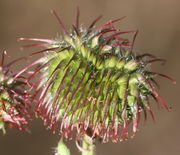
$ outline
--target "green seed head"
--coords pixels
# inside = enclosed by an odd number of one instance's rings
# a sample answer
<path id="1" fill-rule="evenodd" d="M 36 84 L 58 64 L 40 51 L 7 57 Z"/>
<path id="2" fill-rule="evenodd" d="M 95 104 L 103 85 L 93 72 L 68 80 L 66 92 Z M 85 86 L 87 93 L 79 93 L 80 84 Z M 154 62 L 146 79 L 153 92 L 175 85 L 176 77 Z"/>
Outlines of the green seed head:
<path id="1" fill-rule="evenodd" d="M 133 123 L 133 135 L 137 131 L 140 118 L 140 113 L 144 112 L 146 120 L 146 116 L 147 110 L 153 116 L 148 99 L 152 97 L 158 102 L 162 102 L 166 108 L 168 108 L 163 100 L 158 94 L 154 86 L 154 76 L 158 75 L 170 78 L 161 74 L 148 71 L 146 66 L 149 62 L 143 58 L 145 57 L 152 58 L 147 55 L 136 55 L 132 52 L 134 41 L 130 42 L 126 39 L 122 39 L 122 35 L 126 33 L 135 33 L 133 41 L 136 35 L 136 31 L 121 31 L 114 28 L 113 23 L 122 19 L 120 19 L 109 21 L 101 27 L 96 29 L 93 28 L 97 20 L 94 21 L 88 29 L 79 27 L 78 21 L 72 30 L 68 33 L 58 16 L 58 19 L 64 31 L 62 38 L 54 40 L 30 38 L 20 38 L 20 40 L 32 40 L 44 42 L 46 49 L 35 53 L 45 53 L 45 55 L 34 63 L 39 65 L 34 73 L 31 77 L 40 76 L 37 80 L 38 85 L 36 88 L 36 92 L 35 97 L 39 93 L 36 110 L 39 115 L 43 118 L 46 124 L 55 131 L 58 127 L 62 137 L 71 138 L 74 130 L 76 130 L 76 137 L 81 138 L 84 134 L 88 134 L 92 138 L 100 137 L 104 143 L 111 139 L 114 142 L 128 138 L 128 124 Z M 154 57 L 150 61 L 160 60 Z"/>

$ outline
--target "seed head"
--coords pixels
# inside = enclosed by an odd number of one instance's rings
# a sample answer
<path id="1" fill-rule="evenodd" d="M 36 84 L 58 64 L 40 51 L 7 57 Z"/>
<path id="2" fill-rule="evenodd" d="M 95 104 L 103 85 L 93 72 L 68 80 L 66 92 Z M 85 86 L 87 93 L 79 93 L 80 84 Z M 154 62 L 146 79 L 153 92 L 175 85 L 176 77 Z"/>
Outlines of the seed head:
<path id="1" fill-rule="evenodd" d="M 17 77 L 15 80 L 14 77 L 16 74 L 9 71 L 10 70 L 9 67 L 17 61 L 22 59 L 21 58 L 13 61 L 6 65 L 4 65 L 4 57 L 7 56 L 5 51 L 4 53 L 3 51 L 2 58 L 0 68 L 0 130 L 1 128 L 5 134 L 5 129 L 6 127 L 15 128 L 13 127 L 20 129 L 18 130 L 26 129 L 26 125 L 28 124 L 29 114 L 28 110 L 29 106 L 28 95 L 23 89 L 25 84 L 21 79 L 23 77 Z"/>
<path id="2" fill-rule="evenodd" d="M 63 30 L 63 34 L 60 39 L 51 40 L 47 39 L 27 38 L 20 38 L 20 40 L 29 40 L 42 42 L 38 44 L 27 45 L 23 47 L 41 46 L 46 48 L 32 54 L 44 53 L 43 57 L 31 64 L 22 71 L 24 71 L 37 64 L 34 73 L 28 78 L 31 79 L 39 74 L 39 77 L 35 83 L 35 93 L 34 97 L 37 97 L 37 101 L 36 112 L 41 116 L 45 123 L 54 131 L 58 129 L 62 137 L 71 138 L 74 130 L 76 130 L 76 135 L 77 139 L 86 134 L 93 138 L 99 138 L 104 142 L 111 140 L 114 142 L 121 141 L 128 138 L 128 125 L 132 123 L 133 136 L 137 131 L 141 113 L 144 112 L 144 118 L 146 119 L 148 111 L 153 119 L 154 118 L 148 98 L 154 98 L 157 103 L 161 102 L 166 109 L 169 109 L 165 102 L 157 92 L 155 85 L 155 76 L 160 76 L 165 77 L 173 81 L 171 78 L 165 75 L 149 71 L 147 67 L 150 63 L 157 61 L 165 61 L 150 54 L 137 55 L 132 52 L 135 39 L 138 31 L 121 31 L 115 28 L 114 23 L 124 19 L 122 18 L 109 21 L 99 28 L 94 29 L 94 25 L 101 18 L 99 17 L 93 21 L 89 28 L 84 28 L 79 25 L 79 15 L 77 15 L 76 24 L 72 26 L 70 33 L 65 27 L 55 11 L 53 12 L 57 18 Z M 133 34 L 132 43 L 121 36 L 128 33 Z"/>

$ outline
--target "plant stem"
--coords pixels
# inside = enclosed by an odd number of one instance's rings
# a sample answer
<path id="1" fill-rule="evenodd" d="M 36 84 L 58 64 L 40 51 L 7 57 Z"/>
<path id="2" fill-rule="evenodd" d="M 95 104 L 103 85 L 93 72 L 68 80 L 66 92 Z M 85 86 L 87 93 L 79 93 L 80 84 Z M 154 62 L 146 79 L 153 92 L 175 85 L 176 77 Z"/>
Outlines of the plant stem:
<path id="1" fill-rule="evenodd" d="M 56 149 L 55 155 L 70 155 L 70 152 L 68 148 L 63 141 L 63 139 L 61 138 Z"/>
<path id="2" fill-rule="evenodd" d="M 82 142 L 83 152 L 82 150 L 82 155 L 94 155 L 95 144 L 94 146 L 93 141 L 88 135 L 85 135 L 83 138 Z"/>

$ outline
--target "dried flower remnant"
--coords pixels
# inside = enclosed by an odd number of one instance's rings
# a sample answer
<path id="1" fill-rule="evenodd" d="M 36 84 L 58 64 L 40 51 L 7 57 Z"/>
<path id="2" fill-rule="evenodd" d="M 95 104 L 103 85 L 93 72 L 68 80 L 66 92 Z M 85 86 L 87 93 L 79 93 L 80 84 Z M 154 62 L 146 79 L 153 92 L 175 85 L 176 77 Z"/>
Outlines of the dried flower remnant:
<path id="1" fill-rule="evenodd" d="M 167 76 L 159 73 L 152 72 L 147 69 L 148 64 L 157 61 L 165 61 L 150 54 L 137 55 L 132 52 L 134 43 L 138 31 L 121 31 L 115 28 L 114 23 L 120 21 L 125 17 L 110 21 L 95 30 L 94 26 L 100 17 L 93 21 L 91 25 L 87 29 L 79 26 L 79 13 L 77 13 L 76 23 L 72 27 L 70 33 L 65 27 L 56 12 L 53 11 L 59 22 L 62 28 L 63 34 L 60 39 L 51 40 L 47 39 L 27 38 L 20 38 L 19 40 L 39 41 L 41 43 L 24 46 L 24 47 L 41 46 L 46 48 L 31 55 L 43 53 L 44 56 L 28 66 L 22 72 L 37 64 L 36 70 L 30 76 L 28 82 L 35 77 L 39 76 L 33 87 L 36 88 L 34 98 L 40 94 L 37 100 L 36 112 L 40 115 L 46 124 L 55 131 L 59 130 L 61 136 L 70 139 L 75 128 L 77 140 L 81 139 L 85 134 L 92 138 L 100 138 L 104 142 L 111 140 L 114 142 L 121 141 L 128 138 L 128 125 L 132 122 L 132 127 L 133 135 L 137 132 L 141 111 L 146 119 L 148 111 L 154 120 L 154 118 L 148 98 L 154 98 L 157 103 L 161 102 L 166 109 L 170 109 L 156 90 L 154 77 L 159 76 L 164 77 L 174 82 L 174 80 Z M 121 37 L 129 33 L 134 34 L 131 42 Z"/>
<path id="2" fill-rule="evenodd" d="M 25 83 L 18 77 L 15 79 L 14 78 L 15 74 L 9 71 L 9 67 L 15 63 L 16 62 L 22 59 L 22 58 L 15 60 L 6 65 L 4 65 L 4 59 L 6 55 L 6 51 L 2 53 L 2 58 L 0 68 L 0 129 L 4 130 L 3 131 L 4 134 L 5 132 L 5 128 L 7 127 L 14 128 L 18 128 L 19 130 L 26 129 L 26 125 L 28 124 L 28 120 L 30 119 L 30 114 L 29 116 L 28 108 L 30 108 L 28 98 L 29 95 L 25 92 L 23 90 Z"/>

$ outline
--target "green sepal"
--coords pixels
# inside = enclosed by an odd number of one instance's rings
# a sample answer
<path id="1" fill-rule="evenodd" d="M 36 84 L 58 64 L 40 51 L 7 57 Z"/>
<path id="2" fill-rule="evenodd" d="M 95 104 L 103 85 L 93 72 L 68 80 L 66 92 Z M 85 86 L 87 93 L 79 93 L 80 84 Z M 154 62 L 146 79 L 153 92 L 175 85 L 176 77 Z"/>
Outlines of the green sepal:
<path id="1" fill-rule="evenodd" d="M 87 51 L 87 47 L 86 49 L 83 45 L 80 47 L 80 50 L 82 54 L 83 57 L 87 58 L 88 54 L 89 51 Z"/>
<path id="2" fill-rule="evenodd" d="M 111 46 L 107 45 L 106 45 L 102 48 L 102 52 L 106 52 L 111 50 L 113 48 Z"/>
<path id="3" fill-rule="evenodd" d="M 116 68 L 118 69 L 122 69 L 123 68 L 125 64 L 125 60 L 123 59 L 119 60 L 116 64 Z"/>
<path id="4" fill-rule="evenodd" d="M 128 77 L 128 75 L 122 75 L 117 81 L 118 85 L 120 86 L 124 84 L 126 84 Z"/>
<path id="5" fill-rule="evenodd" d="M 117 90 L 118 95 L 120 99 L 124 100 L 124 98 L 126 90 L 126 85 L 124 84 L 123 86 L 123 84 L 119 86 Z"/>
<path id="6" fill-rule="evenodd" d="M 117 57 L 113 56 L 111 57 L 106 60 L 105 60 L 104 64 L 106 68 L 112 68 L 116 66 L 117 62 Z"/>
<path id="7" fill-rule="evenodd" d="M 138 64 L 135 60 L 131 60 L 125 64 L 124 68 L 129 71 L 133 71 L 133 70 L 137 69 L 138 65 Z"/>
<path id="8" fill-rule="evenodd" d="M 94 48 L 99 45 L 99 36 L 97 36 L 92 39 L 91 48 Z"/>
<path id="9" fill-rule="evenodd" d="M 104 65 L 103 63 L 98 60 L 97 59 L 96 68 L 100 70 L 103 69 Z"/>
<path id="10" fill-rule="evenodd" d="M 130 83 L 129 86 L 130 90 L 130 94 L 134 96 L 137 96 L 138 94 L 138 88 L 136 84 L 137 83 Z"/>
<path id="11" fill-rule="evenodd" d="M 130 94 L 127 98 L 128 104 L 129 106 L 133 106 L 134 104 L 135 102 L 136 104 L 136 97 L 134 96 L 130 96 Z"/>
<path id="12" fill-rule="evenodd" d="M 73 47 L 76 48 L 76 47 L 72 38 L 73 37 L 69 37 L 68 35 L 65 35 L 64 38 L 64 40 L 68 43 Z"/>

